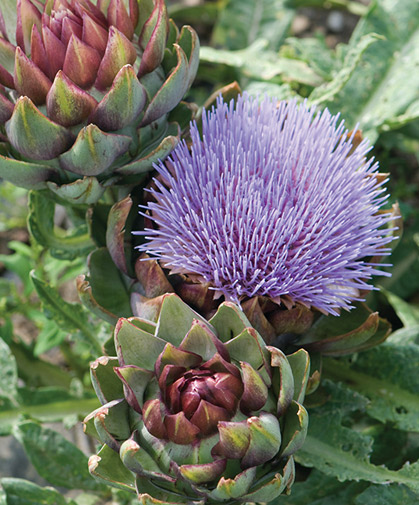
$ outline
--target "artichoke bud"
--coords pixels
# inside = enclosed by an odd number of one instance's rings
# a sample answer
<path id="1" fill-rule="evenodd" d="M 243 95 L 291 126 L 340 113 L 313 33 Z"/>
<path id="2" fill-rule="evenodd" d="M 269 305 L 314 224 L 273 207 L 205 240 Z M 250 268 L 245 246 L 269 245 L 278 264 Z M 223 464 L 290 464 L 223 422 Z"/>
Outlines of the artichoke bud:
<path id="1" fill-rule="evenodd" d="M 267 346 L 236 304 L 223 302 L 209 322 L 195 312 L 175 294 L 166 294 L 163 299 L 156 324 L 137 317 L 119 320 L 115 330 L 115 346 L 118 358 L 102 357 L 92 364 L 92 380 L 102 406 L 85 419 L 85 430 L 104 444 L 98 455 L 91 457 L 90 471 L 96 477 L 114 485 L 137 491 L 141 501 L 151 499 L 166 503 L 184 503 L 203 500 L 207 503 L 228 502 L 271 501 L 290 488 L 294 479 L 293 453 L 304 443 L 309 418 L 302 404 L 308 379 L 309 361 L 307 351 L 299 350 L 288 358 L 279 349 Z M 119 480 L 123 472 L 124 482 Z"/>
<path id="2" fill-rule="evenodd" d="M 0 158 L 0 176 L 17 185 L 33 189 L 49 189 L 60 197 L 75 203 L 95 203 L 110 183 L 133 184 L 141 179 L 157 159 L 166 157 L 179 141 L 180 127 L 177 122 L 169 122 L 168 114 L 178 106 L 194 79 L 198 63 L 199 41 L 193 29 L 185 25 L 180 32 L 168 18 L 164 0 L 143 0 L 140 6 L 137 0 L 49 0 L 43 5 L 35 0 L 17 0 L 16 34 L 0 31 L 0 129 L 8 153 Z M 183 124 L 190 119 L 193 109 L 182 106 Z"/>

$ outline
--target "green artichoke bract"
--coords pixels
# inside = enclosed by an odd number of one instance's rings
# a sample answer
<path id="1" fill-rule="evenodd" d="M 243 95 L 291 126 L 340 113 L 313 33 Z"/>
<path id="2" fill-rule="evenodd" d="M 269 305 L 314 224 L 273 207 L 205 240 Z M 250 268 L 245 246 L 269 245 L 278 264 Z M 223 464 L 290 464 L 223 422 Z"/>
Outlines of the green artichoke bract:
<path id="1" fill-rule="evenodd" d="M 307 412 L 301 404 L 305 394 L 309 370 L 309 359 L 306 351 L 300 350 L 287 357 L 277 348 L 267 346 L 236 305 L 225 301 L 209 321 L 204 320 L 174 294 L 166 294 L 156 323 L 139 318 L 120 319 L 115 330 L 115 346 L 118 357 L 101 357 L 92 364 L 92 379 L 97 394 L 103 405 L 85 418 L 85 430 L 104 443 L 99 453 L 90 458 L 89 469 L 94 476 L 116 486 L 136 491 L 142 503 L 170 503 L 269 502 L 291 487 L 294 479 L 293 453 L 301 447 L 306 435 L 308 420 Z"/>
<path id="2" fill-rule="evenodd" d="M 34 189 L 48 188 L 62 198 L 73 203 L 95 203 L 110 184 L 132 184 L 138 181 L 157 159 L 165 157 L 179 141 L 180 125 L 167 116 L 179 104 L 195 77 L 199 59 L 199 42 L 194 30 L 185 25 L 180 32 L 168 18 L 164 0 L 124 0 L 29 0 L 17 0 L 17 20 L 16 24 L 0 15 L 0 176 L 19 186 Z M 182 110 L 188 116 L 188 109 L 185 104 Z"/>

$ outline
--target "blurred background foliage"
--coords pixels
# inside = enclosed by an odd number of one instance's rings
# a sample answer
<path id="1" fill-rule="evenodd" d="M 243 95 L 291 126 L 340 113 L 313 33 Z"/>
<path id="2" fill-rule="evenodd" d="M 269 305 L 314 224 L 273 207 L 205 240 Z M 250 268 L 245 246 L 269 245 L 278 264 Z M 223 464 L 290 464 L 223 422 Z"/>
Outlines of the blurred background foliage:
<path id="1" fill-rule="evenodd" d="M 418 468 L 413 463 L 419 456 L 419 187 L 419 5 L 417 0 L 378 0 L 359 2 L 348 0 L 192 0 L 168 2 L 169 13 L 178 25 L 190 24 L 198 31 L 202 44 L 199 74 L 187 98 L 202 107 L 213 93 L 235 81 L 251 94 L 267 93 L 280 99 L 297 98 L 340 113 L 350 130 L 358 125 L 375 146 L 371 153 L 380 161 L 381 172 L 389 173 L 390 204 L 398 202 L 404 220 L 403 234 L 392 255 L 391 277 L 378 279 L 381 289 L 369 295 L 368 304 L 392 323 L 393 332 L 385 344 L 362 354 L 325 363 L 325 384 L 310 399 L 311 415 L 308 442 L 301 452 L 298 479 L 290 496 L 277 502 L 292 505 L 398 505 L 413 505 L 419 503 Z M 0 504 L 71 504 L 130 503 L 133 497 L 94 482 L 88 473 L 86 453 L 91 449 L 86 441 L 79 441 L 79 420 L 98 405 L 88 374 L 88 363 L 97 356 L 112 330 L 109 324 L 97 319 L 79 304 L 74 284 L 75 276 L 85 272 L 89 243 L 78 257 L 58 259 L 27 232 L 28 192 L 4 182 L 0 183 L 0 430 L 1 440 L 0 473 L 3 478 Z M 71 221 L 59 205 L 55 207 L 53 235 L 57 237 L 78 235 L 87 227 L 82 216 L 73 215 Z M 12 466 L 9 459 L 15 456 L 21 463 Z M 225 91 L 233 96 L 238 90 L 233 86 Z M 315 453 L 321 442 L 323 452 Z M 16 479 L 29 476 L 32 481 Z"/>

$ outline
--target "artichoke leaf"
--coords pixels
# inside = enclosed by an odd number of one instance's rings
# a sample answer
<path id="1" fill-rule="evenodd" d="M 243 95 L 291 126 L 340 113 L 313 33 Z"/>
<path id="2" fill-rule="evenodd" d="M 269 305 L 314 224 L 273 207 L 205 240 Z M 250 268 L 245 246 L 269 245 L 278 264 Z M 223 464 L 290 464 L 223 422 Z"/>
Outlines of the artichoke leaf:
<path id="1" fill-rule="evenodd" d="M 0 155 L 0 177 L 8 181 L 17 186 L 27 189 L 36 189 L 34 190 L 45 189 L 47 186 L 46 180 L 56 179 L 57 175 L 56 171 L 50 167 L 45 165 L 17 160 Z"/>
<path id="2" fill-rule="evenodd" d="M 182 48 L 176 44 L 174 44 L 175 49 L 177 54 L 178 62 L 176 66 L 156 94 L 147 108 L 141 124 L 141 126 L 147 125 L 171 110 L 180 102 L 187 89 L 189 77 L 189 67 L 187 58 Z"/>
<path id="3" fill-rule="evenodd" d="M 118 130 L 134 122 L 143 109 L 147 98 L 146 92 L 144 88 L 138 80 L 133 69 L 132 65 L 125 65 L 116 75 L 111 88 L 99 103 L 89 119 L 105 131 L 113 131 Z"/>
<path id="4" fill-rule="evenodd" d="M 110 256 L 117 267 L 126 275 L 128 275 L 128 271 L 125 253 L 125 224 L 132 206 L 132 200 L 130 196 L 127 197 L 116 203 L 112 207 L 109 213 L 106 230 L 106 243 Z"/>
<path id="5" fill-rule="evenodd" d="M 248 327 L 237 336 L 225 344 L 229 352 L 232 359 L 238 361 L 247 361 L 253 369 L 258 370 L 266 384 L 270 387 L 271 381 L 269 374 L 269 365 L 270 355 L 268 350 L 259 334 L 252 327 Z"/>
<path id="6" fill-rule="evenodd" d="M 292 354 L 287 356 L 288 361 L 291 367 L 294 378 L 294 397 L 293 399 L 297 402 L 303 402 L 305 395 L 309 378 L 310 368 L 310 357 L 307 351 L 300 349 Z"/>
<path id="7" fill-rule="evenodd" d="M 24 156 L 36 160 L 50 160 L 58 156 L 70 147 L 74 138 L 73 134 L 66 128 L 53 122 L 40 112 L 29 98 L 25 96 L 21 96 L 17 101 L 12 115 L 5 125 L 8 138 L 13 147 Z"/>
<path id="8" fill-rule="evenodd" d="M 273 387 L 278 396 L 277 411 L 279 416 L 284 414 L 292 401 L 294 394 L 294 379 L 292 369 L 285 355 L 278 349 L 274 347 L 267 347 L 271 354 L 271 365 L 274 369 Z"/>
<path id="9" fill-rule="evenodd" d="M 244 329 L 250 326 L 250 323 L 243 312 L 234 304 L 230 302 L 224 302 L 219 307 L 216 313 L 209 321 L 214 328 L 216 329 L 218 336 L 222 342 L 227 342 L 242 333 Z"/>
<path id="10" fill-rule="evenodd" d="M 94 425 L 101 440 L 114 450 L 118 451 L 120 447 L 120 443 L 119 441 L 128 439 L 131 434 L 130 426 L 128 422 L 128 403 L 123 399 L 114 400 L 104 405 L 95 411 L 94 418 Z"/>
<path id="11" fill-rule="evenodd" d="M 81 129 L 74 144 L 71 149 L 61 155 L 59 159 L 61 168 L 77 174 L 87 176 L 96 176 L 106 171 L 120 155 L 126 152 L 131 142 L 131 137 L 125 135 L 111 134 L 103 132 L 95 124 L 89 124 L 88 126 Z"/>
<path id="12" fill-rule="evenodd" d="M 242 502 L 270 502 L 279 496 L 286 488 L 289 489 L 293 483 L 295 478 L 295 467 L 293 458 L 290 456 L 283 469 L 283 476 L 279 472 L 264 478 L 261 483 L 260 481 L 252 488 L 249 493 L 241 497 Z"/>
<path id="13" fill-rule="evenodd" d="M 124 393 L 122 384 L 115 376 L 114 369 L 119 363 L 116 357 L 102 356 L 90 364 L 90 375 L 94 389 L 102 405 L 114 400 L 119 399 L 124 397 Z"/>
<path id="14" fill-rule="evenodd" d="M 116 366 L 114 370 L 124 386 L 125 396 L 130 406 L 137 412 L 141 412 L 144 402 L 144 393 L 150 381 L 153 376 L 152 372 L 133 365 L 128 365 L 120 367 Z"/>
<path id="15" fill-rule="evenodd" d="M 210 331 L 212 330 L 211 326 L 196 312 L 189 307 L 175 294 L 167 294 L 163 296 L 163 302 L 161 308 L 159 320 L 157 325 L 156 336 L 176 346 L 180 345 L 183 339 L 190 329 L 194 320 L 196 319 L 206 326 Z"/>
<path id="16" fill-rule="evenodd" d="M 133 175 L 151 171 L 154 163 L 156 163 L 160 160 L 164 160 L 178 144 L 180 140 L 180 126 L 176 123 L 170 123 L 165 135 L 166 135 L 156 147 L 151 150 L 147 149 L 147 153 L 144 157 L 141 153 L 139 157 L 131 163 L 127 163 L 114 171 L 123 175 Z"/>
<path id="17" fill-rule="evenodd" d="M 46 181 L 47 188 L 60 198 L 75 205 L 89 205 L 97 202 L 101 197 L 105 191 L 105 187 L 94 177 L 83 177 L 83 179 L 79 179 L 71 183 L 59 185 L 51 181 Z"/>
<path id="18" fill-rule="evenodd" d="M 89 458 L 89 471 L 93 477 L 103 483 L 126 490 L 133 492 L 135 492 L 135 481 L 134 476 L 123 464 L 119 456 L 120 455 L 105 444 L 98 453 L 97 455 L 94 455 Z"/>
<path id="19" fill-rule="evenodd" d="M 281 457 L 288 457 L 294 453 L 303 445 L 308 429 L 308 414 L 305 408 L 300 404 L 294 401 L 293 400 L 287 411 L 285 417 L 285 421 L 283 431 L 283 438 L 281 446 Z"/>
<path id="20" fill-rule="evenodd" d="M 192 85 L 198 69 L 199 63 L 199 47 L 200 49 L 199 39 L 195 31 L 188 26 L 183 26 L 181 30 L 180 35 L 177 41 L 179 45 L 184 51 L 187 56 L 189 63 L 189 71 L 188 88 Z"/>
<path id="21" fill-rule="evenodd" d="M 248 492 L 256 477 L 256 467 L 251 467 L 234 476 L 234 479 L 221 477 L 216 488 L 211 493 L 211 498 L 212 498 L 218 501 L 224 501 L 233 498 L 239 498 Z"/>
<path id="22" fill-rule="evenodd" d="M 129 365 L 135 365 L 143 369 L 153 370 L 157 359 L 165 347 L 166 342 L 160 338 L 140 329 L 126 319 L 122 318 L 118 321 L 115 331 L 115 342 L 120 362 Z"/>

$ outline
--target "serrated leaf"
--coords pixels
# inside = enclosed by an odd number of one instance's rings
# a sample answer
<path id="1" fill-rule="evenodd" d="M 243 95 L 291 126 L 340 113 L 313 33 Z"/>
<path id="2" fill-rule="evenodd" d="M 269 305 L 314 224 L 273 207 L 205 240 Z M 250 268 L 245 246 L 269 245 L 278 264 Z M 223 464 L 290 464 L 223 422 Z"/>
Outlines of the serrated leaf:
<path id="1" fill-rule="evenodd" d="M 94 333 L 89 326 L 88 315 L 81 305 L 64 301 L 59 294 L 58 290 L 54 288 L 41 279 L 32 271 L 31 276 L 38 295 L 43 305 L 47 317 L 55 321 L 58 326 L 64 330 L 68 331 L 81 330 L 82 336 L 95 351 L 99 354 L 101 353 L 101 347 Z"/>
<path id="2" fill-rule="evenodd" d="M 250 95 L 257 96 L 267 95 L 271 97 L 275 98 L 279 100 L 290 100 L 299 97 L 288 83 L 279 85 L 271 82 L 251 81 L 246 85 L 245 89 Z"/>
<path id="3" fill-rule="evenodd" d="M 17 274 L 22 282 L 24 286 L 24 295 L 27 296 L 30 294 L 33 289 L 33 287 L 29 279 L 29 273 L 32 268 L 31 258 L 24 255 L 17 250 L 14 254 L 0 254 L 0 262 L 4 264 L 7 269 Z M 10 249 L 14 248 L 12 242 L 7 245 Z"/>
<path id="4" fill-rule="evenodd" d="M 367 398 L 356 391 L 354 391 L 344 384 L 340 382 L 335 382 L 325 378 L 324 377 L 319 388 L 313 395 L 308 398 L 308 407 L 313 405 L 320 404 L 321 412 L 323 415 L 338 416 L 342 417 L 355 411 L 365 412 L 369 402 Z"/>
<path id="5" fill-rule="evenodd" d="M 379 40 L 383 40 L 383 38 L 377 34 L 372 33 L 362 37 L 357 44 L 349 47 L 342 66 L 331 81 L 324 84 L 314 89 L 314 91 L 310 94 L 309 101 L 314 104 L 320 104 L 331 101 L 343 88 L 355 71 L 365 51 L 373 44 Z"/>
<path id="6" fill-rule="evenodd" d="M 296 12 L 294 9 L 290 9 L 286 0 L 229 0 L 222 10 L 212 35 L 212 45 L 219 46 L 232 50 L 243 49 L 251 44 L 258 38 L 265 38 L 269 43 L 269 48 L 273 50 L 277 50 L 283 41 L 289 29 Z"/>
<path id="7" fill-rule="evenodd" d="M 77 496 L 76 501 L 73 505 L 102 505 L 103 501 L 101 497 L 90 493 L 82 493 Z"/>
<path id="8" fill-rule="evenodd" d="M 200 56 L 202 62 L 222 64 L 235 68 L 241 71 L 245 77 L 260 80 L 270 80 L 278 76 L 284 81 L 293 81 L 298 82 L 312 86 L 317 86 L 323 83 L 323 79 L 310 68 L 305 62 L 294 59 L 281 57 L 275 52 L 267 49 L 268 42 L 264 39 L 257 39 L 254 43 L 245 49 L 234 51 L 230 51 L 222 49 L 216 49 L 209 47 L 201 47 Z"/>
<path id="9" fill-rule="evenodd" d="M 328 81 L 332 79 L 333 72 L 337 65 L 335 52 L 330 49 L 327 45 L 325 38 L 317 36 L 316 38 L 304 38 L 290 37 L 286 39 L 285 44 L 281 49 L 282 54 L 291 52 L 297 58 L 305 62 L 312 67 L 314 71 Z"/>
<path id="10" fill-rule="evenodd" d="M 88 459 L 75 445 L 68 441 L 60 434 L 52 430 L 43 427 L 31 421 L 25 421 L 16 426 L 14 433 L 16 437 L 22 444 L 28 457 L 40 475 L 53 485 L 70 488 L 99 491 L 103 489 L 103 486 L 94 481 L 91 477 L 88 470 Z"/>
<path id="11" fill-rule="evenodd" d="M 419 495 L 410 490 L 406 486 L 394 485 L 384 486 L 373 485 L 369 487 L 355 499 L 355 505 L 416 505 L 419 501 Z"/>
<path id="12" fill-rule="evenodd" d="M 403 328 L 396 331 L 392 333 L 388 339 L 388 342 L 399 345 L 414 344 L 419 344 L 419 323 L 418 325 L 412 326 L 408 328 Z"/>
<path id="13" fill-rule="evenodd" d="M 9 347 L 1 337 L 0 339 L 0 396 L 7 398 L 14 402 L 17 391 L 17 382 L 18 378 L 16 361 Z"/>
<path id="14" fill-rule="evenodd" d="M 34 351 L 34 356 L 39 356 L 54 347 L 60 345 L 64 341 L 66 337 L 66 333 L 58 328 L 55 322 L 56 321 L 46 320 L 41 330 L 37 336 Z"/>
<path id="15" fill-rule="evenodd" d="M 42 487 L 32 482 L 23 479 L 13 478 L 2 478 L 1 484 L 6 494 L 7 505 L 67 505 L 67 502 L 63 495 L 51 487 Z"/>
<path id="16" fill-rule="evenodd" d="M 324 376 L 345 382 L 350 387 L 369 398 L 370 402 L 367 407 L 367 414 L 381 421 L 392 421 L 400 430 L 414 431 L 419 432 L 419 376 L 417 372 L 419 368 L 419 346 L 412 344 L 401 346 L 390 343 L 386 343 L 373 349 L 359 354 L 354 360 L 345 362 L 331 359 L 325 359 L 323 365 Z"/>
<path id="17" fill-rule="evenodd" d="M 392 253 L 391 258 L 393 265 L 390 271 L 392 276 L 380 279 L 380 285 L 394 294 L 406 300 L 413 296 L 419 289 L 419 243 L 416 239 L 419 235 L 419 216 L 418 215 L 404 232 L 398 245 Z M 415 134 L 415 138 L 419 137 L 419 129 L 417 134 Z"/>
<path id="18" fill-rule="evenodd" d="M 419 118 L 419 100 L 412 103 L 407 109 L 404 113 L 398 116 L 389 118 L 390 119 L 386 120 L 383 126 L 383 131 L 398 129 L 406 125 Z"/>
<path id="19" fill-rule="evenodd" d="M 313 470 L 305 481 L 301 482 L 296 482 L 293 484 L 290 496 L 281 496 L 278 501 L 278 505 L 283 503 L 285 505 L 344 505 L 353 505 L 353 499 L 369 485 L 363 482 L 340 482 L 335 478 L 328 476 L 317 470 Z"/>
<path id="20" fill-rule="evenodd" d="M 31 276 L 36 290 L 40 299 L 44 306 L 44 310 L 47 316 L 58 324 L 59 326 L 68 331 L 76 330 L 80 328 L 80 324 L 87 324 L 88 320 L 87 315 L 84 311 L 81 306 L 74 303 L 70 303 L 63 300 L 59 295 L 58 290 L 37 276 L 33 270 Z"/>
<path id="21" fill-rule="evenodd" d="M 400 0 L 394 1 L 378 0 L 371 3 L 368 13 L 357 26 L 349 43 L 349 50 L 355 47 L 363 37 L 375 32 L 386 39 L 374 44 L 364 52 L 356 69 L 340 91 L 329 100 L 322 102 L 334 113 L 341 112 L 351 129 L 358 123 L 364 134 L 373 143 L 381 131 L 390 129 L 393 120 L 407 112 L 419 98 L 418 86 L 419 76 L 419 3 L 415 0 Z"/>
<path id="22" fill-rule="evenodd" d="M 63 234 L 59 235 L 58 231 L 54 225 L 54 216 L 55 206 L 54 202 L 46 197 L 42 193 L 35 191 L 30 191 L 28 204 L 29 208 L 28 223 L 29 231 L 37 242 L 48 249 L 51 255 L 59 259 L 72 259 L 80 256 L 84 256 L 94 248 L 94 244 L 87 232 L 87 225 L 83 225 L 74 230 L 69 234 Z"/>
<path id="23" fill-rule="evenodd" d="M 417 464 L 403 467 L 400 471 L 390 470 L 383 466 L 372 465 L 369 460 L 372 444 L 372 439 L 356 431 L 341 425 L 339 416 L 328 416 L 311 414 L 308 433 L 304 445 L 295 455 L 296 461 L 308 467 L 314 467 L 328 475 L 334 476 L 340 481 L 353 480 L 357 481 L 364 480 L 379 484 L 397 483 L 404 484 L 415 492 L 419 492 L 419 468 Z"/>
<path id="24" fill-rule="evenodd" d="M 22 342 L 11 341 L 10 346 L 17 363 L 19 377 L 29 384 L 33 387 L 51 385 L 53 384 L 57 387 L 69 388 L 72 378 L 68 372 L 56 365 L 38 358 L 34 354 L 32 349 Z M 46 318 L 42 315 L 42 322 Z"/>

